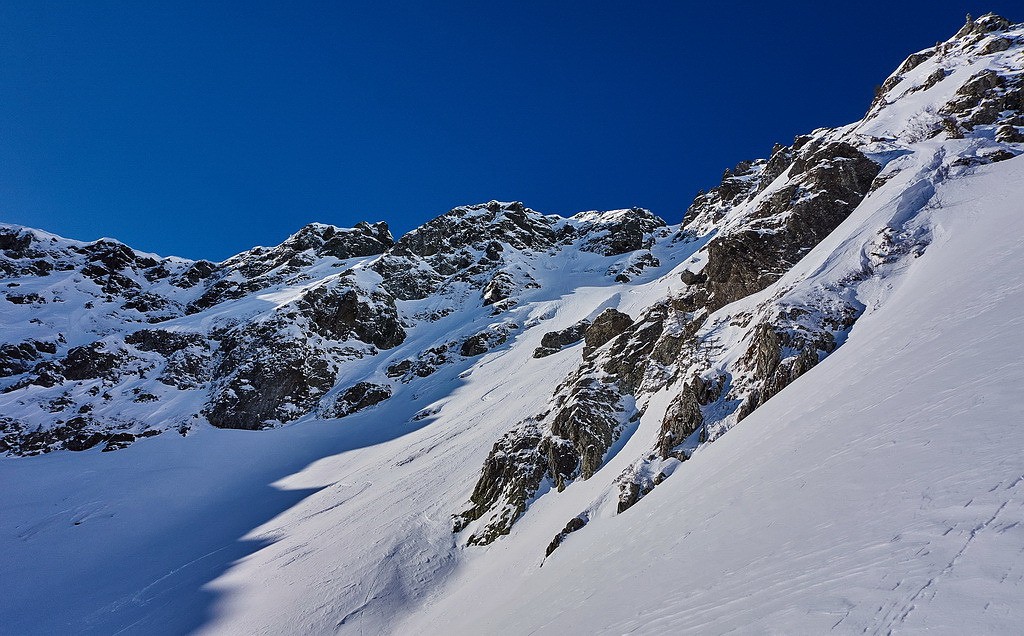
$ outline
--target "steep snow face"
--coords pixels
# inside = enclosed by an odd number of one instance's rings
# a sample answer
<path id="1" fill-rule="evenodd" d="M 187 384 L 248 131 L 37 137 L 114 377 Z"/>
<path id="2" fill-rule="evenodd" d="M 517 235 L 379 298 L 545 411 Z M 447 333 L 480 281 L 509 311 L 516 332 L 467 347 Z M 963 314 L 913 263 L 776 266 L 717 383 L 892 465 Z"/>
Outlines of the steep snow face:
<path id="1" fill-rule="evenodd" d="M 501 201 L 457 208 L 395 242 L 382 224 L 343 229 L 312 224 L 275 248 L 257 248 L 217 265 L 139 254 L 113 241 L 82 244 L 11 225 L 0 231 L 3 324 L 9 325 L 0 408 L 3 450 L 18 456 L 0 460 L 0 531 L 0 569 L 14 584 L 0 598 L 0 613 L 11 632 L 179 633 L 581 631 L 863 631 L 954 626 L 1006 631 L 1024 622 L 1019 606 L 1019 441 L 1021 272 L 1023 27 L 986 15 L 938 47 L 911 56 L 887 82 L 863 121 L 802 136 L 764 160 L 742 163 L 693 203 L 681 228 L 638 208 L 560 218 Z"/>
<path id="2" fill-rule="evenodd" d="M 988 15 L 935 49 L 913 55 L 884 85 L 864 121 L 799 137 L 790 148 L 776 146 L 770 159 L 743 163 L 725 174 L 721 186 L 697 197 L 675 242 L 692 245 L 693 252 L 667 298 L 641 311 L 634 324 L 611 333 L 556 390 L 545 409 L 530 416 L 496 443 L 466 507 L 454 519 L 468 544 L 486 544 L 507 533 L 539 495 L 590 478 L 617 453 L 653 404 L 662 426 L 647 453 L 633 460 L 615 480 L 616 486 L 566 518 L 566 528 L 554 535 L 548 551 L 605 509 L 621 513 L 673 474 L 700 444 L 712 442 L 838 348 L 870 303 L 865 299 L 883 281 L 911 265 L 933 239 L 928 210 L 937 204 L 936 189 L 943 181 L 968 177 L 978 165 L 1010 159 L 1021 153 L 1024 100 L 1022 29 Z"/>
<path id="3" fill-rule="evenodd" d="M 1024 162 L 1016 159 L 983 167 L 940 184 L 926 217 L 934 239 L 920 258 L 860 293 L 869 308 L 852 329 L 848 343 L 714 444 L 703 446 L 668 480 L 620 517 L 598 516 L 545 560 L 537 548 L 564 524 L 565 505 L 535 506 L 502 545 L 473 560 L 437 601 L 395 631 L 461 633 L 758 633 L 1015 633 L 1024 620 L 1019 600 L 1024 590 L 1024 470 L 1021 389 L 1024 384 L 1024 345 L 1017 334 L 1024 323 L 1024 251 Z M 563 495 L 582 507 L 593 494 L 569 488 Z M 657 431 L 657 420 L 643 423 L 636 436 Z"/>

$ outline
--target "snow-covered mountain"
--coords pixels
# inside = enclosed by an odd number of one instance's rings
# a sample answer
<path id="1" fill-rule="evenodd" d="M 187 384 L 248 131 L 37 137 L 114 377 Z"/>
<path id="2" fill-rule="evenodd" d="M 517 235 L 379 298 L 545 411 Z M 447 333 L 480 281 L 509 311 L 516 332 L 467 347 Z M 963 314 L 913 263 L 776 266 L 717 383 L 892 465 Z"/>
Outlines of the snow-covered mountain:
<path id="1" fill-rule="evenodd" d="M 884 83 L 861 122 L 810 133 L 726 172 L 720 185 L 698 196 L 679 226 L 640 209 L 555 216 L 500 201 L 455 208 L 395 241 L 384 223 L 304 227 L 276 248 L 255 248 L 217 264 L 141 253 L 109 238 L 88 244 L 17 226 L 0 225 L 0 471 L 1 633 L 297 633 L 821 632 L 1020 631 L 1024 580 L 1024 458 L 1024 346 L 1017 334 L 1024 318 L 1024 27 L 991 14 L 968 22 L 953 38 L 909 57 Z"/>

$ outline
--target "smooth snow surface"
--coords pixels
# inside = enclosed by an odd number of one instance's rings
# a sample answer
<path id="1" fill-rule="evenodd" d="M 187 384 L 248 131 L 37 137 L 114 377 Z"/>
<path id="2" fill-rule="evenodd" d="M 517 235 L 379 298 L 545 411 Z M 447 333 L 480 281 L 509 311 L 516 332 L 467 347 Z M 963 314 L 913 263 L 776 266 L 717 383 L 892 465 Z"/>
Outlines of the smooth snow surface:
<path id="1" fill-rule="evenodd" d="M 487 355 L 465 379 L 451 373 L 414 401 L 332 422 L 316 422 L 263 432 L 206 430 L 187 438 L 165 435 L 114 453 L 62 453 L 0 462 L 0 531 L 4 544 L 0 632 L 13 634 L 77 632 L 96 633 L 579 633 L 862 632 L 1013 633 L 1024 621 L 1024 480 L 1024 341 L 1019 337 L 1024 324 L 1024 159 L 978 168 L 975 175 L 944 183 L 929 214 L 934 242 L 907 270 L 888 279 L 885 302 L 858 321 L 846 345 L 715 443 L 704 447 L 661 486 L 622 516 L 595 519 L 540 566 L 546 541 L 601 490 L 599 479 L 579 483 L 557 497 L 542 497 L 509 536 L 485 549 L 459 549 L 449 531 L 449 515 L 464 501 L 496 432 L 545 402 L 537 378 L 558 377 L 572 364 L 568 351 L 538 361 L 529 357 L 541 330 L 527 330 L 524 343 Z M 568 316 L 586 315 L 609 300 L 592 288 L 559 301 Z M 426 405 L 439 410 L 436 419 L 408 420 Z"/>
<path id="2" fill-rule="evenodd" d="M 772 400 L 716 443 L 703 448 L 673 476 L 620 518 L 598 520 L 570 538 L 541 568 L 538 547 L 556 527 L 499 547 L 461 573 L 445 597 L 407 625 L 407 634 L 423 630 L 439 633 L 825 633 L 1019 633 L 1024 617 L 1024 438 L 1024 214 L 1024 161 L 1018 159 L 979 170 L 968 185 L 947 187 L 932 217 L 937 238 L 880 309 L 859 320 L 847 344 L 786 391 L 784 400 Z"/>
<path id="3" fill-rule="evenodd" d="M 562 330 L 611 306 L 633 317 L 681 288 L 680 271 L 704 266 L 708 233 L 677 241 L 677 228 L 661 228 L 651 254 L 658 263 L 619 285 L 608 272 L 632 258 L 607 257 L 572 246 L 551 254 L 508 250 L 509 267 L 537 281 L 506 314 L 509 340 L 477 357 L 461 356 L 426 377 L 398 384 L 391 400 L 336 421 L 306 416 L 283 428 L 253 432 L 196 425 L 185 438 L 172 430 L 109 454 L 92 450 L 0 459 L 0 634 L 288 634 L 847 633 L 1003 634 L 1024 632 L 1024 219 L 1024 159 L 1016 142 L 997 142 L 991 126 L 963 140 L 913 134 L 979 68 L 1020 68 L 1023 48 L 1015 46 L 959 68 L 954 53 L 931 59 L 906 76 L 907 93 L 864 122 L 814 135 L 853 143 L 885 166 L 874 189 L 842 224 L 773 285 L 718 311 L 707 324 L 721 346 L 722 360 L 743 354 L 749 335 L 730 320 L 832 293 L 847 293 L 864 311 L 837 350 L 738 424 L 727 421 L 662 483 L 625 513 L 615 515 L 616 478 L 653 448 L 677 383 L 639 397 L 647 408 L 610 450 L 598 473 L 563 490 L 540 492 L 510 532 L 487 547 L 465 548 L 466 534 L 452 535 L 452 515 L 464 510 L 488 451 L 518 422 L 547 408 L 552 391 L 581 361 L 582 342 L 540 359 L 531 357 L 545 332 Z M 336 389 L 454 337 L 492 328 L 497 319 L 474 290 L 453 287 L 447 297 L 399 302 L 406 315 L 427 314 L 453 302 L 461 312 L 415 321 L 403 346 L 346 365 Z M 284 282 L 255 297 L 245 297 L 169 325 L 254 313 L 294 300 L 298 283 Z M 585 510 L 591 521 L 544 560 L 545 547 L 569 520 Z M 39 417 L 39 405 L 8 391 L 2 416 Z M 93 341 L 112 318 L 104 313 L 95 325 L 69 325 L 74 344 Z M 956 71 L 929 89 L 915 89 L 940 64 Z M 344 265 L 369 287 L 377 275 L 355 260 Z M 722 231 L 752 209 L 749 203 L 728 212 Z M 994 149 L 1014 158 L 983 164 Z"/>

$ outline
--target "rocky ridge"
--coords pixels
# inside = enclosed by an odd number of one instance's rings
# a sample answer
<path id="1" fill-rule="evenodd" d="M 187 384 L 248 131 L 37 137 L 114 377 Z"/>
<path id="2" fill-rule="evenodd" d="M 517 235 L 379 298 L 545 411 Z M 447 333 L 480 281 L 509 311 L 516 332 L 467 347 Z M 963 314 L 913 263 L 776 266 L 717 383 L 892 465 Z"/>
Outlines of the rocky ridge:
<path id="1" fill-rule="evenodd" d="M 411 383 L 457 361 L 474 358 L 504 343 L 521 328 L 511 313 L 521 296 L 541 287 L 530 271 L 565 251 L 591 252 L 609 280 L 630 268 L 635 276 L 657 261 L 652 256 L 638 263 L 634 257 L 669 231 L 664 222 L 645 210 L 590 212 L 568 219 L 540 214 L 517 203 L 492 203 L 456 208 L 394 242 L 385 223 L 360 223 L 349 229 L 310 223 L 276 247 L 257 247 L 218 263 L 144 254 L 107 238 L 87 244 L 16 226 L 0 226 L 0 283 L 12 328 L 0 348 L 0 453 L 28 455 L 60 449 L 121 448 L 135 439 L 171 430 L 186 434 L 197 425 L 251 429 L 279 426 L 302 417 L 339 418 L 369 407 L 393 395 L 396 385 Z M 422 327 L 454 315 L 446 324 L 461 323 L 444 341 L 422 342 Z"/>
<path id="2" fill-rule="evenodd" d="M 0 453 L 30 455 L 57 450 L 118 449 L 144 437 L 205 426 L 261 430 L 307 419 L 340 419 L 390 400 L 416 400 L 424 382 L 457 382 L 480 362 L 528 340 L 538 369 L 563 368 L 543 409 L 514 415 L 520 421 L 495 442 L 453 523 L 460 542 L 484 545 L 509 532 L 535 501 L 596 478 L 646 422 L 656 418 L 657 430 L 620 473 L 599 476 L 608 486 L 592 505 L 571 518 L 549 547 L 549 553 L 599 513 L 621 514 L 674 473 L 703 445 L 712 442 L 839 348 L 865 310 L 862 291 L 882 284 L 888 272 L 904 269 L 927 250 L 934 229 L 919 220 L 918 212 L 936 204 L 935 186 L 1024 152 L 1024 28 L 990 14 L 969 22 L 949 41 L 911 56 L 881 85 L 863 120 L 845 127 L 818 130 L 726 171 L 719 186 L 697 196 L 680 225 L 671 226 L 644 209 L 586 212 L 567 218 L 539 213 L 519 203 L 492 202 L 455 208 L 395 241 L 383 222 L 346 229 L 314 223 L 272 248 L 255 248 L 220 263 L 157 257 L 106 239 L 87 244 L 16 226 L 0 226 L 0 301 L 9 330 L 0 346 Z M 598 310 L 547 328 L 534 308 L 588 286 L 644 291 L 645 303 L 628 305 L 628 293 L 609 294 Z M 872 230 L 836 245 L 835 230 L 857 222 Z M 444 405 L 429 405 L 413 419 L 432 418 Z"/>
<path id="3" fill-rule="evenodd" d="M 952 39 L 908 58 L 881 88 L 862 122 L 797 137 L 791 146 L 776 145 L 769 158 L 744 162 L 725 172 L 720 186 L 698 195 L 673 241 L 693 246 L 687 265 L 678 275 L 682 285 L 584 355 L 580 366 L 556 389 L 545 412 L 528 418 L 494 445 L 466 509 L 454 516 L 454 529 L 470 544 L 487 544 L 508 532 L 534 499 L 550 489 L 561 491 L 574 480 L 590 478 L 607 462 L 653 399 L 666 400 L 659 433 L 648 453 L 633 462 L 589 509 L 581 511 L 553 541 L 548 553 L 605 506 L 620 514 L 673 473 L 701 444 L 710 443 L 839 347 L 864 309 L 857 291 L 921 255 L 930 241 L 931 228 L 917 224 L 914 214 L 932 204 L 936 183 L 970 173 L 974 166 L 1019 156 L 1024 112 L 1022 28 L 994 15 L 969 21 Z M 856 262 L 804 272 L 798 265 L 856 210 L 888 205 L 896 210 L 865 242 Z"/>

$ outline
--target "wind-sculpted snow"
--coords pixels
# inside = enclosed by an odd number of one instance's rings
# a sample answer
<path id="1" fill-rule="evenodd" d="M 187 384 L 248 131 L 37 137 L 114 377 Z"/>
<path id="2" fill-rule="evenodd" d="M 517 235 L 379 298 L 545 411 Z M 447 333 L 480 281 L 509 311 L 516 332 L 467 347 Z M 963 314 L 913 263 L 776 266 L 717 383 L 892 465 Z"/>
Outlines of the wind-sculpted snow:
<path id="1" fill-rule="evenodd" d="M 837 129 L 820 129 L 726 171 L 720 185 L 698 195 L 678 226 L 639 208 L 553 217 L 512 202 L 458 206 L 394 242 L 383 223 L 344 229 L 314 223 L 272 248 L 255 248 L 219 264 L 142 254 L 109 239 L 86 244 L 15 226 L 0 226 L 0 451 L 11 454 L 0 463 L 1 568 L 14 582 L 0 598 L 4 629 L 17 633 L 99 632 L 316 633 L 818 632 L 885 633 L 907 629 L 1013 634 L 1021 627 L 1020 499 L 1021 284 L 1024 27 L 989 15 L 967 24 L 954 38 L 911 56 L 882 84 L 863 120 Z"/>

